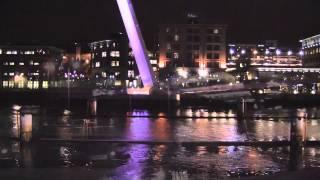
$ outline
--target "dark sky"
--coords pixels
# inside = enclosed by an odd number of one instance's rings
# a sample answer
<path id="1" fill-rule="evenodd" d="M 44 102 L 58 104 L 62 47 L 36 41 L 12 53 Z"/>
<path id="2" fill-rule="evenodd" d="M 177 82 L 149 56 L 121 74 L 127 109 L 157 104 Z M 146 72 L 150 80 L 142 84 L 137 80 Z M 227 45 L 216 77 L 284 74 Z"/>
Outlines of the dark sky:
<path id="1" fill-rule="evenodd" d="M 210 23 L 222 23 L 228 25 L 228 42 L 249 42 L 262 41 L 268 39 L 276 39 L 280 41 L 282 45 L 288 45 L 292 46 L 299 45 L 297 40 L 316 34 L 320 33 L 320 0 L 133 0 L 138 19 L 141 24 L 142 31 L 147 43 L 148 48 L 151 48 L 156 34 L 158 24 L 165 23 L 177 23 L 184 22 L 184 16 L 189 12 L 193 12 L 199 14 L 202 18 L 203 22 Z M 95 40 L 101 40 L 107 38 L 109 33 L 123 31 L 123 27 L 119 12 L 116 5 L 116 0 L 0 0 L 0 44 L 6 44 L 10 42 L 14 44 L 21 43 L 28 43 L 51 44 L 55 45 L 64 44 L 70 44 L 75 41 L 88 42 Z"/>

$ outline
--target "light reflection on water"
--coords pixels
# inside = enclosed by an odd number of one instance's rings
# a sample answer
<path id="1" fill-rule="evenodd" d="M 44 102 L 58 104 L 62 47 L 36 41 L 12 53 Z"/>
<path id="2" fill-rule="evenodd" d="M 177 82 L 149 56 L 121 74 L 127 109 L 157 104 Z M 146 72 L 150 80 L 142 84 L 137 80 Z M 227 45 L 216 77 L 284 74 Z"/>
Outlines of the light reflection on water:
<path id="1" fill-rule="evenodd" d="M 101 143 L 63 143 L 59 144 L 51 143 L 40 143 L 31 147 L 24 147 L 17 145 L 0 144 L 0 167 L 81 167 L 92 169 L 97 167 L 106 169 L 106 177 L 116 177 L 124 179 L 148 179 L 152 177 L 159 177 L 165 179 L 176 177 L 187 177 L 196 179 L 198 175 L 204 177 L 213 177 L 257 175 L 263 175 L 288 170 L 290 147 L 267 148 L 253 147 L 236 147 L 232 146 L 226 147 L 167 145 L 144 145 L 140 144 L 130 145 L 125 145 Z M 40 113 L 34 113 L 34 120 L 40 122 L 41 126 L 39 133 L 42 137 L 60 138 L 64 139 L 81 138 L 134 141 L 173 141 L 178 142 L 191 141 L 245 141 L 250 140 L 255 141 L 290 140 L 290 121 L 298 118 L 300 123 L 307 119 L 305 134 L 309 140 L 320 140 L 320 126 L 319 119 L 308 119 L 320 117 L 319 109 L 286 109 L 275 111 L 271 109 L 261 110 L 251 113 L 249 118 L 238 121 L 235 110 L 228 110 L 219 112 L 206 109 L 189 108 L 177 110 L 174 115 L 161 112 L 152 112 L 144 110 L 129 112 L 127 117 L 118 116 L 90 118 L 84 115 L 80 116 L 53 116 Z M 18 115 L 11 110 L 0 111 L 0 136 L 17 136 L 16 131 Z M 303 154 L 303 167 L 320 167 L 320 148 L 305 148 Z M 5 146 L 7 151 L 3 150 Z"/>

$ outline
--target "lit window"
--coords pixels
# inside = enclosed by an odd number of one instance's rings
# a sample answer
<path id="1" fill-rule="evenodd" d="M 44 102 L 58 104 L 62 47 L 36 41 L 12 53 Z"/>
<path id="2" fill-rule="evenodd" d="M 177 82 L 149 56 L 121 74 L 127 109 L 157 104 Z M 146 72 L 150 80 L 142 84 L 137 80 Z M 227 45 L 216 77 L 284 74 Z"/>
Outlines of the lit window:
<path id="1" fill-rule="evenodd" d="M 31 55 L 32 54 L 33 56 L 34 52 L 35 51 L 25 51 L 24 54 L 27 55 Z"/>
<path id="2" fill-rule="evenodd" d="M 115 72 L 115 76 L 119 76 L 120 74 L 120 72 Z"/>
<path id="3" fill-rule="evenodd" d="M 115 42 L 111 45 L 115 48 L 116 47 L 116 43 Z"/>
<path id="4" fill-rule="evenodd" d="M 13 88 L 14 86 L 14 81 L 9 81 L 9 88 Z"/>
<path id="5" fill-rule="evenodd" d="M 111 64 L 112 67 L 119 67 L 120 66 L 120 62 L 118 61 L 112 61 Z"/>
<path id="6" fill-rule="evenodd" d="M 133 78 L 134 76 L 134 71 L 133 70 L 129 70 L 128 72 L 128 76 L 129 78 Z"/>
<path id="7" fill-rule="evenodd" d="M 20 66 L 24 66 L 24 62 L 20 62 L 19 64 Z"/>
<path id="8" fill-rule="evenodd" d="M 153 67 L 153 71 L 156 72 L 157 71 L 157 67 Z"/>
<path id="9" fill-rule="evenodd" d="M 219 34 L 219 29 L 214 29 L 214 34 Z"/>
<path id="10" fill-rule="evenodd" d="M 111 51 L 110 54 L 111 57 L 120 57 L 120 52 L 118 51 Z"/>
<path id="11" fill-rule="evenodd" d="M 43 81 L 42 86 L 42 88 L 47 89 L 48 89 L 49 86 L 48 81 Z"/>
<path id="12" fill-rule="evenodd" d="M 102 52 L 102 57 L 107 57 L 107 52 Z"/>
<path id="13" fill-rule="evenodd" d="M 0 49 L 0 54 L 2 54 L 2 49 Z"/>
<path id="14" fill-rule="evenodd" d="M 102 77 L 105 78 L 107 77 L 107 73 L 106 72 L 102 72 Z"/>
<path id="15" fill-rule="evenodd" d="M 121 86 L 122 82 L 121 84 L 121 81 L 117 81 L 119 80 L 115 81 L 115 86 Z"/>
<path id="16" fill-rule="evenodd" d="M 150 63 L 154 65 L 158 64 L 157 63 L 157 60 L 150 60 Z"/>
<path id="17" fill-rule="evenodd" d="M 176 52 L 172 55 L 174 55 L 174 59 L 179 59 L 179 53 Z"/>
<path id="18" fill-rule="evenodd" d="M 8 76 L 8 73 L 3 73 L 4 76 Z"/>
<path id="19" fill-rule="evenodd" d="M 11 65 L 9 66 L 14 66 L 16 64 L 13 62 L 8 63 Z"/>
<path id="20" fill-rule="evenodd" d="M 32 89 L 33 89 L 33 82 L 32 81 L 28 81 L 27 86 L 27 88 Z"/>
<path id="21" fill-rule="evenodd" d="M 174 38 L 174 39 L 176 42 L 179 41 L 180 38 L 179 35 L 175 35 Z"/>
<path id="22" fill-rule="evenodd" d="M 7 81 L 3 81 L 2 86 L 3 84 L 4 89 L 5 88 L 9 86 L 9 82 Z"/>
<path id="23" fill-rule="evenodd" d="M 39 89 L 39 81 L 34 81 L 33 84 L 33 88 L 35 89 Z"/>
<path id="24" fill-rule="evenodd" d="M 8 62 L 3 62 L 3 65 L 8 66 L 9 65 Z"/>
<path id="25" fill-rule="evenodd" d="M 8 76 L 14 76 L 16 74 L 12 72 L 8 74 L 10 75 Z"/>
<path id="26" fill-rule="evenodd" d="M 12 55 L 10 54 L 14 55 L 17 55 L 17 51 L 7 51 L 6 54 L 8 55 Z"/>
<path id="27" fill-rule="evenodd" d="M 34 62 L 33 65 L 35 66 L 39 66 L 39 62 Z"/>
<path id="28" fill-rule="evenodd" d="M 95 65 L 95 67 L 99 68 L 100 66 L 100 62 L 96 62 Z"/>

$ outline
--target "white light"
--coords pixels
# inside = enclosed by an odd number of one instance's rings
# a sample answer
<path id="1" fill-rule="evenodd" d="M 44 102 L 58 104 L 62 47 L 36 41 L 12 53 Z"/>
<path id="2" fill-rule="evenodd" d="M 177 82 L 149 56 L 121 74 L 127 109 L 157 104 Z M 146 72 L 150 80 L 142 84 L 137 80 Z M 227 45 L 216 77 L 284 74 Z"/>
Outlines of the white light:
<path id="1" fill-rule="evenodd" d="M 253 54 L 256 55 L 258 54 L 258 51 L 256 50 L 254 50 Z"/>
<path id="2" fill-rule="evenodd" d="M 278 48 L 276 51 L 276 55 L 280 55 L 281 53 L 281 52 Z"/>
<path id="3" fill-rule="evenodd" d="M 233 55 L 235 53 L 234 49 L 230 49 L 229 51 L 230 55 Z"/>
<path id="4" fill-rule="evenodd" d="M 207 77 L 208 75 L 208 70 L 206 69 L 199 69 L 198 72 L 199 76 L 203 78 Z"/>
<path id="5" fill-rule="evenodd" d="M 304 54 L 305 53 L 301 50 L 299 53 L 300 56 L 303 56 Z"/>
<path id="6" fill-rule="evenodd" d="M 291 50 L 289 50 L 288 53 L 289 57 L 290 56 L 293 54 Z"/>
<path id="7" fill-rule="evenodd" d="M 267 49 L 265 53 L 267 54 L 265 55 L 269 55 L 270 53 L 271 52 Z"/>
<path id="8" fill-rule="evenodd" d="M 247 52 L 245 50 L 241 50 L 241 54 L 245 54 Z"/>

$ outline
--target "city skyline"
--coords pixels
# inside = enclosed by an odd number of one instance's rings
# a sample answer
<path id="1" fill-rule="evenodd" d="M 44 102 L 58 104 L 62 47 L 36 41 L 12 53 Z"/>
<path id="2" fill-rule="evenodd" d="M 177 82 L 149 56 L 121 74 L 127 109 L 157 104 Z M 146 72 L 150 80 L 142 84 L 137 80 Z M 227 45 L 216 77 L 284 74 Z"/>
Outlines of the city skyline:
<path id="1" fill-rule="evenodd" d="M 168 0 L 161 1 L 132 1 L 137 11 L 137 18 L 141 25 L 142 32 L 147 44 L 148 49 L 153 48 L 154 42 L 157 38 L 158 25 L 163 24 L 183 23 L 187 13 L 195 13 L 199 15 L 202 22 L 210 24 L 224 24 L 228 25 L 228 42 L 257 42 L 269 39 L 275 39 L 287 46 L 299 46 L 299 40 L 316 34 L 320 31 L 320 24 L 315 19 L 320 16 L 316 3 L 310 0 L 301 2 L 284 0 L 280 1 L 261 1 L 257 2 L 252 0 L 238 2 L 226 1 L 210 1 L 206 0 L 198 1 L 191 1 L 179 0 L 172 2 Z M 77 41 L 82 42 L 90 42 L 94 40 L 99 40 L 107 38 L 110 33 L 117 32 L 125 32 L 120 16 L 116 16 L 113 14 L 120 14 L 117 9 L 115 1 L 103 1 L 99 0 L 89 1 L 82 0 L 74 1 L 62 1 L 42 2 L 38 0 L 34 0 L 26 2 L 20 2 L 16 0 L 5 0 L 0 7 L 0 15 L 4 17 L 0 31 L 0 38 L 1 44 L 50 44 L 61 46 Z"/>

